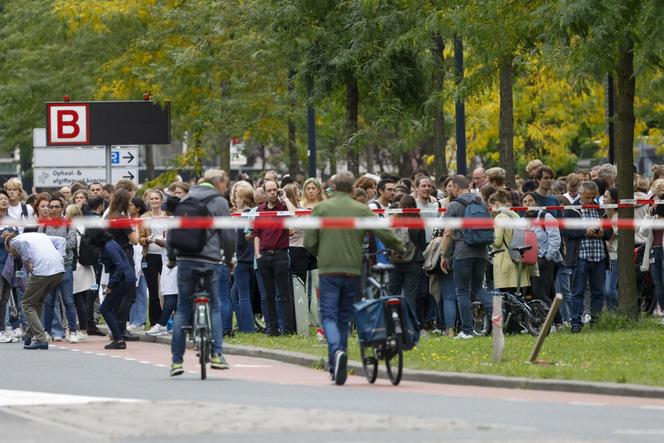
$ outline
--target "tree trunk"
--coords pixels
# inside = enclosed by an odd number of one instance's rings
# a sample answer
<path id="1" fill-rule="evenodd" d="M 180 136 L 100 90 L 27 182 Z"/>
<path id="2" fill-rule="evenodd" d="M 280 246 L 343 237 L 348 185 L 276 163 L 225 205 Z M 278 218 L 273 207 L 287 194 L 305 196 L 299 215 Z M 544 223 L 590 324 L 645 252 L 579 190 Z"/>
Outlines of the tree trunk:
<path id="1" fill-rule="evenodd" d="M 230 162 L 231 158 L 230 151 L 230 137 L 226 134 L 220 134 L 220 168 L 227 172 L 228 176 L 231 177 L 231 169 Z"/>
<path id="2" fill-rule="evenodd" d="M 617 181 L 620 199 L 633 199 L 634 130 L 635 126 L 634 103 L 636 81 L 634 72 L 633 53 L 633 43 L 632 39 L 626 39 L 621 46 L 620 57 L 616 71 L 616 153 L 618 174 Z M 621 313 L 632 319 L 638 319 L 639 311 L 638 307 L 635 269 L 633 261 L 634 235 L 632 230 L 621 230 L 618 236 L 618 265 L 619 299 L 618 308 Z M 633 219 L 634 213 L 633 208 L 620 208 L 618 212 L 619 218 Z"/>
<path id="3" fill-rule="evenodd" d="M 149 145 L 145 145 L 145 153 L 146 159 L 145 157 L 146 169 L 146 176 L 148 181 L 154 179 L 155 166 L 154 163 L 154 154 L 153 145 L 147 144 Z"/>
<path id="4" fill-rule="evenodd" d="M 514 127 L 513 104 L 513 69 L 512 65 L 513 59 L 511 55 L 504 58 L 500 65 L 500 119 L 499 123 L 500 151 L 500 160 L 501 166 L 506 170 L 506 184 L 514 189 L 515 185 L 515 163 L 513 145 Z"/>
<path id="5" fill-rule="evenodd" d="M 287 124 L 288 132 L 287 151 L 289 172 L 294 175 L 300 172 L 300 166 L 296 144 L 296 127 L 293 118 L 296 112 L 296 105 L 294 87 L 294 79 L 296 74 L 295 70 L 290 70 L 288 78 L 288 107 L 289 107 Z"/>
<path id="6" fill-rule="evenodd" d="M 439 35 L 434 35 L 432 43 L 433 67 L 432 79 L 433 87 L 433 93 L 436 98 L 433 105 L 433 152 L 435 157 L 434 172 L 437 179 L 448 174 L 445 152 L 446 143 L 445 126 L 442 97 L 445 73 L 444 66 L 444 51 L 445 47 L 443 38 Z"/>
<path id="7" fill-rule="evenodd" d="M 359 105 L 358 88 L 358 84 L 357 79 L 352 72 L 347 72 L 345 81 L 346 85 L 346 142 L 358 132 L 358 109 Z M 356 177 L 359 175 L 359 150 L 357 146 L 351 145 L 348 154 L 348 170 L 353 173 Z"/>
<path id="8" fill-rule="evenodd" d="M 366 147 L 366 160 L 367 172 L 373 174 L 374 172 L 374 163 L 376 152 L 376 147 L 372 144 L 368 144 Z"/>

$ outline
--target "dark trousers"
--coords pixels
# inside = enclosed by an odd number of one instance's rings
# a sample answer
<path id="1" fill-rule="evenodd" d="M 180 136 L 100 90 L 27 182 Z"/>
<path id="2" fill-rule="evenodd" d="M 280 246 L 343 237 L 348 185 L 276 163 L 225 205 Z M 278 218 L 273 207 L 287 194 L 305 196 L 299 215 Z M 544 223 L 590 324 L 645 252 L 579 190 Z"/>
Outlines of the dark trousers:
<path id="1" fill-rule="evenodd" d="M 265 253 L 257 262 L 265 290 L 265 296 L 267 315 L 266 319 L 267 333 L 274 333 L 280 329 L 280 333 L 291 334 L 295 332 L 293 299 L 291 293 L 289 278 L 289 259 L 287 250 L 278 250 L 273 253 Z M 278 318 L 277 312 L 282 315 Z"/>
<path id="2" fill-rule="evenodd" d="M 123 293 L 118 312 L 118 320 L 120 330 L 123 336 L 126 331 L 126 324 L 129 319 L 130 312 L 133 305 L 136 299 L 136 284 L 135 282 L 125 283 L 121 286 L 123 287 L 122 291 Z"/>
<path id="3" fill-rule="evenodd" d="M 114 288 L 111 293 L 107 294 L 100 306 L 100 311 L 109 328 L 110 329 L 114 340 L 122 340 L 124 335 L 125 328 L 123 327 L 126 322 L 127 321 L 122 319 L 121 313 L 124 305 L 125 305 L 126 294 L 134 284 L 123 282 Z"/>
<path id="4" fill-rule="evenodd" d="M 159 295 L 159 277 L 162 271 L 162 256 L 159 254 L 147 254 L 143 260 L 147 265 L 147 267 L 143 267 L 143 273 L 145 277 L 148 288 L 149 298 L 148 304 L 149 320 L 151 325 L 157 324 L 159 322 L 162 312 Z"/>
<path id="5" fill-rule="evenodd" d="M 87 328 L 88 320 L 88 312 L 87 307 L 88 291 L 82 291 L 74 294 L 74 301 L 76 308 L 79 324 L 79 329 L 83 330 Z"/>
<path id="6" fill-rule="evenodd" d="M 550 305 L 551 302 L 551 295 L 553 291 L 554 281 L 554 273 L 556 265 L 555 262 L 548 260 L 542 256 L 538 261 L 539 277 L 531 277 L 531 285 L 534 296 Z"/>
<path id="7" fill-rule="evenodd" d="M 428 300 L 423 297 L 421 289 L 421 282 L 423 271 L 421 262 L 412 262 L 410 263 L 402 263 L 394 264 L 394 269 L 389 272 L 388 293 L 391 295 L 404 295 L 417 315 L 420 325 L 424 325 L 426 321 L 426 316 L 428 304 Z M 423 294 L 428 298 L 428 293 Z"/>

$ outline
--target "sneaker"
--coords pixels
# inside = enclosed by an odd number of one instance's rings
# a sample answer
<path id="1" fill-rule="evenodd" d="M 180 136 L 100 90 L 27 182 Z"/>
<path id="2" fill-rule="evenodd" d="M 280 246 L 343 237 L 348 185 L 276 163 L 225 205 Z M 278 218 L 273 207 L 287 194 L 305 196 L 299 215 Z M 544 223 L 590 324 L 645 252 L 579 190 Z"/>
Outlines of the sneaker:
<path id="1" fill-rule="evenodd" d="M 583 324 L 587 324 L 591 322 L 592 318 L 590 314 L 584 314 L 582 318 L 582 322 Z"/>
<path id="2" fill-rule="evenodd" d="M 129 324 L 126 329 L 129 331 L 133 332 L 134 331 L 144 330 L 145 329 L 145 325 L 143 324 L 144 325 Z"/>
<path id="3" fill-rule="evenodd" d="M 183 364 L 181 363 L 173 363 L 170 370 L 170 374 L 168 374 L 172 377 L 175 376 L 178 376 L 184 373 Z"/>
<path id="4" fill-rule="evenodd" d="M 213 354 L 210 361 L 210 366 L 212 369 L 221 370 L 225 370 L 230 368 L 229 364 L 228 364 L 223 355 L 219 354 Z"/>
<path id="5" fill-rule="evenodd" d="M 335 352 L 335 357 L 334 380 L 336 385 L 343 385 L 347 378 L 347 355 L 343 350 L 339 350 Z"/>
<path id="6" fill-rule="evenodd" d="M 123 341 L 113 340 L 112 342 L 106 345 L 105 345 L 104 349 L 110 350 L 119 349 L 126 349 L 126 345 L 125 341 Z"/>
<path id="7" fill-rule="evenodd" d="M 155 336 L 162 336 L 167 334 L 168 333 L 167 328 L 166 326 L 163 326 L 158 323 L 157 323 L 149 329 L 146 333 L 146 335 Z"/>
<path id="8" fill-rule="evenodd" d="M 125 331 L 124 336 L 124 341 L 138 341 L 140 340 L 139 336 L 136 335 L 128 331 Z"/>
<path id="9" fill-rule="evenodd" d="M 73 332 L 75 333 L 70 333 L 67 337 L 67 341 L 70 343 L 75 344 L 79 342 L 79 338 L 77 332 Z"/>
<path id="10" fill-rule="evenodd" d="M 77 334 L 79 341 L 82 341 L 87 339 L 88 338 L 88 334 L 84 331 L 80 330 L 77 333 Z"/>
<path id="11" fill-rule="evenodd" d="M 11 331 L 15 337 L 22 338 L 23 334 L 24 334 L 23 330 L 21 326 L 18 327 L 12 331 Z"/>
<path id="12" fill-rule="evenodd" d="M 582 330 L 582 326 L 578 324 L 573 324 L 571 327 L 571 333 L 580 333 Z"/>
<path id="13" fill-rule="evenodd" d="M 468 334 L 462 331 L 455 337 L 453 338 L 459 340 L 457 339 L 466 340 L 472 339 L 475 337 L 471 334 Z"/>
<path id="14" fill-rule="evenodd" d="M 0 333 L 0 343 L 11 343 L 14 336 L 12 332 L 7 332 L 3 331 L 1 332 Z"/>
<path id="15" fill-rule="evenodd" d="M 33 341 L 29 344 L 25 344 L 23 348 L 27 350 L 47 350 L 48 348 L 48 342 L 43 342 Z"/>

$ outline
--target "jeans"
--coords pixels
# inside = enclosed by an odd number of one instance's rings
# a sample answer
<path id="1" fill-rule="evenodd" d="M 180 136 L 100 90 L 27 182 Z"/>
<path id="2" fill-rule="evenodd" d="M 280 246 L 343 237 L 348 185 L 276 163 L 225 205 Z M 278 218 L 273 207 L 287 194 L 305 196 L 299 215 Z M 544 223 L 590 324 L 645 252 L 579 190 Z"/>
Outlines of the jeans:
<path id="1" fill-rule="evenodd" d="M 143 260 L 143 274 L 148 287 L 149 299 L 149 304 L 148 302 L 150 324 L 153 325 L 159 321 L 162 309 L 159 296 L 159 276 L 162 271 L 162 265 L 163 263 L 161 254 L 147 254 Z"/>
<path id="2" fill-rule="evenodd" d="M 66 265 L 65 268 L 64 276 L 58 285 L 48 293 L 44 302 L 44 312 L 43 316 L 45 329 L 50 335 L 54 311 L 56 297 L 59 293 L 65 306 L 65 310 L 70 332 L 73 333 L 77 331 L 77 314 L 73 294 L 73 271 L 71 265 Z"/>
<path id="3" fill-rule="evenodd" d="M 605 295 L 607 307 L 608 311 L 615 311 L 617 307 L 618 303 L 618 294 L 617 290 L 618 276 L 618 264 L 617 259 L 615 260 L 611 259 L 610 270 L 606 270 L 605 291 Z"/>
<path id="4" fill-rule="evenodd" d="M 289 258 L 286 250 L 278 250 L 271 254 L 262 255 L 258 262 L 258 270 L 261 275 L 265 291 L 266 306 L 268 314 L 266 321 L 268 332 L 273 332 L 279 329 L 279 333 L 290 334 L 295 333 L 294 308 L 289 279 Z"/>
<path id="5" fill-rule="evenodd" d="M 484 303 L 486 308 L 488 298 L 485 291 L 482 287 L 487 260 L 484 258 L 468 258 L 464 259 L 456 259 L 453 264 L 454 274 L 454 283 L 456 288 L 456 292 L 459 314 L 461 321 L 462 332 L 471 335 L 473 334 L 473 319 L 471 307 L 473 294 Z"/>
<path id="6" fill-rule="evenodd" d="M 163 305 L 162 314 L 158 322 L 162 326 L 166 327 L 169 319 L 176 310 L 177 304 L 177 294 L 163 294 Z"/>
<path id="7" fill-rule="evenodd" d="M 226 265 L 222 264 L 218 265 L 219 283 L 220 320 L 222 327 L 222 334 L 231 334 L 233 330 L 232 312 L 232 304 L 230 296 L 229 277 L 229 271 Z"/>
<path id="8" fill-rule="evenodd" d="M 110 329 L 114 340 L 123 340 L 124 330 L 120 324 L 120 313 L 121 307 L 125 298 L 128 287 L 134 285 L 134 283 L 122 282 L 112 289 L 112 292 L 106 295 L 100 307 L 100 311 L 109 328 Z"/>
<path id="9" fill-rule="evenodd" d="M 389 271 L 388 292 L 391 295 L 399 295 L 403 294 L 413 309 L 417 314 L 420 325 L 424 325 L 426 318 L 421 318 L 420 311 L 418 308 L 418 301 L 420 289 L 420 282 L 421 274 L 423 273 L 421 263 L 410 262 L 412 263 L 403 263 L 395 264 L 393 270 Z"/>
<path id="10" fill-rule="evenodd" d="M 255 267 L 254 274 L 256 278 L 256 283 L 260 297 L 260 307 L 261 311 L 264 321 L 267 326 L 266 333 L 277 332 L 269 330 L 270 320 L 267 307 L 266 294 L 265 288 L 260 273 Z"/>
<path id="11" fill-rule="evenodd" d="M 231 291 L 234 309 L 237 320 L 239 332 L 255 332 L 250 294 L 250 282 L 253 265 L 250 263 L 239 262 L 234 273 L 234 283 Z"/>
<path id="12" fill-rule="evenodd" d="M 213 339 L 212 346 L 212 354 L 221 354 L 223 341 L 219 297 L 219 265 L 210 263 L 199 262 L 191 260 L 178 260 L 177 267 L 178 292 L 177 307 L 173 330 L 173 338 L 171 343 L 172 363 L 182 363 L 185 350 L 186 334 L 181 327 L 192 325 L 193 315 L 193 305 L 194 295 L 198 281 L 197 269 L 212 269 L 212 274 L 207 284 L 207 289 L 209 293 L 209 305 L 212 328 L 211 335 Z"/>
<path id="13" fill-rule="evenodd" d="M 591 296 L 591 313 L 593 321 L 597 321 L 597 316 L 601 312 L 603 305 L 606 270 L 604 261 L 595 262 L 591 262 L 584 259 L 579 259 L 574 274 L 574 287 L 572 295 L 571 320 L 572 325 L 582 326 L 583 302 L 586 285 L 589 281 Z"/>
<path id="14" fill-rule="evenodd" d="M 442 315 L 440 320 L 446 329 L 453 329 L 456 327 L 458 307 L 457 306 L 457 301 L 456 288 L 454 282 L 454 276 L 453 271 L 450 271 L 446 274 L 441 274 L 441 296 L 440 303 Z"/>
<path id="15" fill-rule="evenodd" d="M 0 333 L 4 332 L 6 327 L 7 307 L 9 301 L 9 297 L 12 297 L 11 286 L 4 278 L 0 276 Z"/>
<path id="16" fill-rule="evenodd" d="M 328 343 L 328 354 L 329 368 L 331 372 L 334 370 L 334 354 L 339 350 L 346 351 L 347 347 L 347 340 L 350 327 L 351 313 L 351 309 L 354 302 L 360 291 L 360 277 L 348 277 L 325 275 L 321 275 L 319 280 L 320 294 L 319 304 L 320 308 L 321 323 Z"/>
<path id="17" fill-rule="evenodd" d="M 664 309 L 664 262 L 663 258 L 664 255 L 662 247 L 656 247 L 651 250 L 651 257 L 650 255 L 651 262 L 649 268 L 654 285 L 654 289 L 655 295 L 660 307 Z"/>
<path id="18" fill-rule="evenodd" d="M 136 289 L 136 299 L 131 309 L 129 322 L 134 325 L 143 325 L 146 323 L 147 315 L 148 289 L 146 280 L 144 275 L 141 275 L 139 279 L 139 283 Z"/>
<path id="19" fill-rule="evenodd" d="M 572 300 L 571 291 L 573 268 L 561 265 L 556 275 L 555 282 L 555 286 L 556 292 L 562 294 L 563 298 L 559 311 L 563 322 L 571 322 L 571 310 Z"/>

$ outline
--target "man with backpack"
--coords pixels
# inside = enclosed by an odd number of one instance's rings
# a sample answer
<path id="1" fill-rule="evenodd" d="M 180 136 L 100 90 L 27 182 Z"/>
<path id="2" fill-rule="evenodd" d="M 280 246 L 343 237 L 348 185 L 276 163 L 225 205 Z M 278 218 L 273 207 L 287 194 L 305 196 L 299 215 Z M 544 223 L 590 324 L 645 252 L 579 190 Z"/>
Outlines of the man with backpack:
<path id="1" fill-rule="evenodd" d="M 473 318 L 471 308 L 472 299 L 471 294 L 484 302 L 485 309 L 491 305 L 487 301 L 486 292 L 482 286 L 488 257 L 487 246 L 493 243 L 494 236 L 493 229 L 454 229 L 447 227 L 444 232 L 441 250 L 446 252 L 453 241 L 453 258 L 451 264 L 446 256 L 441 257 L 441 268 L 445 273 L 450 269 L 454 269 L 454 280 L 461 323 L 462 331 L 457 335 L 456 339 L 473 339 Z M 492 219 L 489 210 L 481 199 L 470 191 L 470 182 L 464 175 L 457 175 L 452 178 L 451 194 L 456 198 L 449 205 L 445 214 L 445 218 L 453 218 L 476 219 L 481 218 Z"/>
<path id="2" fill-rule="evenodd" d="M 229 366 L 222 354 L 222 331 L 220 301 L 220 274 L 225 270 L 220 267 L 231 267 L 235 250 L 236 234 L 235 229 L 210 229 L 204 230 L 182 229 L 170 229 L 167 234 L 168 267 L 173 268 L 177 261 L 178 298 L 171 345 L 172 357 L 171 376 L 181 375 L 184 371 L 183 364 L 186 337 L 182 327 L 191 324 L 193 313 L 193 295 L 197 291 L 198 271 L 209 270 L 211 274 L 206 290 L 209 292 L 213 339 L 211 365 L 211 369 L 228 369 Z M 208 169 L 198 185 L 192 187 L 190 191 L 174 210 L 174 217 L 229 217 L 229 204 L 222 196 L 226 189 L 228 179 L 225 171 L 217 169 Z"/>

